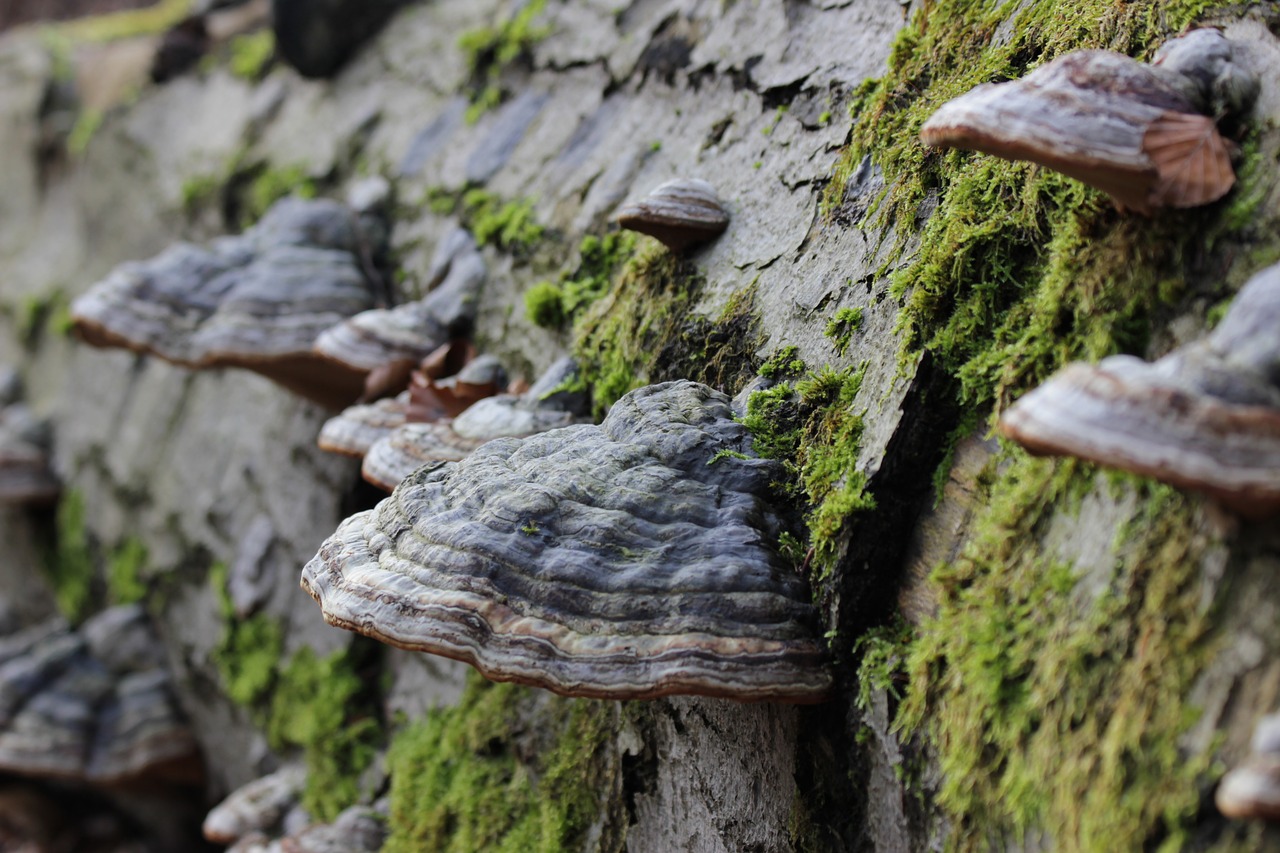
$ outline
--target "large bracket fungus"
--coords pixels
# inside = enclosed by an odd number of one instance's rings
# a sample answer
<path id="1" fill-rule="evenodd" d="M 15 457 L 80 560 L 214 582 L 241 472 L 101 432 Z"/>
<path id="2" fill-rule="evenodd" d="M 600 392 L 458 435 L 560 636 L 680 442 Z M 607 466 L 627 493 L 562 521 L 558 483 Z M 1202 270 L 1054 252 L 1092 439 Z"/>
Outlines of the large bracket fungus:
<path id="1" fill-rule="evenodd" d="M 1244 516 L 1259 517 L 1280 512 L 1280 337 L 1280 264 L 1253 276 L 1238 294 L 1222 322 L 1205 340 L 1184 347 L 1150 364 L 1130 356 L 1111 356 L 1096 366 L 1072 364 L 1011 407 L 1000 419 L 1001 432 L 1036 453 L 1069 455 L 1153 477 L 1180 487 L 1207 493 Z"/>
<path id="2" fill-rule="evenodd" d="M 469 662 L 490 679 L 533 684 L 565 695 L 623 699 L 695 694 L 754 701 L 817 702 L 827 697 L 833 682 L 815 631 L 809 588 L 776 551 L 780 522 L 769 502 L 770 483 L 779 476 L 778 463 L 755 457 L 749 432 L 732 418 L 729 398 L 701 384 L 681 381 L 642 388 L 620 398 L 601 425 L 574 425 L 527 438 L 491 440 L 462 461 L 424 467 L 403 481 L 388 500 L 345 521 L 302 571 L 302 586 L 319 602 L 327 621 L 403 648 L 430 652 Z"/>
<path id="3" fill-rule="evenodd" d="M 330 408 L 340 408 L 360 396 L 366 371 L 334 364 L 311 351 L 319 334 L 355 313 L 373 307 L 377 286 L 368 275 L 368 261 L 381 228 L 366 224 L 357 212 L 336 201 L 287 198 L 276 203 L 257 224 L 240 236 L 219 238 L 208 249 L 180 242 L 149 261 L 123 264 L 73 303 L 74 328 L 81 338 L 94 346 L 126 348 L 195 369 L 235 366 L 253 369 L 295 392 Z"/>
<path id="4" fill-rule="evenodd" d="M 142 781 L 199 784 L 203 773 L 195 739 L 177 707 L 159 646 L 140 605 L 112 608 L 88 620 L 78 631 L 72 632 L 58 619 L 0 640 L 0 769 L 17 774 L 113 785 Z"/>
<path id="5" fill-rule="evenodd" d="M 929 146 L 969 148 L 1013 160 L 1028 160 L 1051 168 L 1105 191 L 1119 207 L 1147 214 L 1160 207 L 1192 207 L 1218 200 L 1232 188 L 1235 178 L 1230 161 L 1230 146 L 1216 130 L 1217 115 L 1204 115 L 1203 110 L 1217 108 L 1243 111 L 1259 90 L 1256 77 L 1238 61 L 1233 45 L 1214 29 L 1168 44 L 1157 66 L 1147 65 L 1112 51 L 1088 50 L 1066 54 L 1014 81 L 982 85 L 940 107 L 921 129 L 921 140 Z"/>

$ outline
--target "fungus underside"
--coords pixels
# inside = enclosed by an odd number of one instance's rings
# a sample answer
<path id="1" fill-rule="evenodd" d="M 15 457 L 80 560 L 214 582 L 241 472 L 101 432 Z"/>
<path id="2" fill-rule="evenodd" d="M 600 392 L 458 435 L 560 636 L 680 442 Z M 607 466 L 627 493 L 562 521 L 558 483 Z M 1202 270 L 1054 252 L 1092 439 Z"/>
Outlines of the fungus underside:
<path id="1" fill-rule="evenodd" d="M 264 727 L 273 750 L 299 749 L 303 754 L 307 770 L 302 805 L 319 821 L 329 821 L 362 798 L 361 775 L 373 761 L 384 734 L 373 696 L 360 675 L 363 657 L 378 650 L 357 638 L 351 648 L 320 659 L 309 647 L 303 647 L 285 663 L 283 627 L 275 617 L 261 613 L 239 620 L 225 591 L 227 570 L 224 564 L 215 564 L 210 571 L 210 581 L 219 600 L 224 622 L 223 638 L 211 654 L 229 699 L 250 710 Z"/>
<path id="2" fill-rule="evenodd" d="M 592 838 L 591 850 L 622 850 L 627 820 L 616 792 L 621 784 L 614 740 L 633 704 L 564 698 L 520 686 L 488 682 L 471 672 L 462 698 L 455 706 L 433 710 L 394 735 L 388 756 L 390 783 L 389 835 L 383 851 L 558 851 L 580 850 Z"/>
<path id="3" fill-rule="evenodd" d="M 1116 539 L 1116 565 L 1108 594 L 1081 613 L 1070 604 L 1077 577 L 1039 544 L 1046 525 L 1097 487 L 1093 466 L 1067 461 L 1037 460 L 1007 446 L 983 475 L 981 508 L 961 557 L 933 573 L 940 611 L 897 648 L 871 662 L 903 661 L 909 674 L 896 724 L 903 734 L 927 739 L 944 774 L 937 802 L 951 819 L 951 846 L 967 850 L 1046 831 L 1060 849 L 1137 849 L 1185 843 L 1209 769 L 1208 757 L 1180 754 L 1178 739 L 1195 718 L 1186 696 L 1212 655 L 1208 624 L 1197 603 L 1195 587 L 1205 538 L 1195 532 L 1196 502 L 1136 477 L 1125 480 L 1140 500 Z M 1270 190 L 1255 137 L 1246 138 L 1237 188 L 1223 203 L 1193 212 L 1164 211 L 1151 220 L 1117 214 L 1101 193 L 1046 169 L 968 152 L 930 152 L 917 142 L 920 125 L 939 105 L 980 83 L 1010 79 L 1067 50 L 1102 46 L 1146 59 L 1162 41 L 1226 2 L 1085 2 L 1066 13 L 1050 2 L 982 4 L 946 0 L 926 5 L 895 41 L 887 75 L 864 86 L 854 105 L 851 143 L 837 168 L 824 206 L 838 222 L 844 185 L 866 153 L 882 168 L 888 188 L 869 217 L 871 227 L 909 221 L 936 201 L 923 226 L 919 250 L 903 264 L 905 228 L 883 271 L 897 265 L 889 290 L 904 304 L 899 317 L 904 371 L 926 350 L 953 380 L 965 422 L 979 427 L 1070 360 L 1095 361 L 1114 352 L 1144 352 L 1152 322 L 1186 307 L 1185 276 L 1219 279 L 1225 264 L 1205 276 L 1205 259 L 1226 235 L 1245 244 L 1268 227 L 1258 208 Z M 998 25 L 1017 14 L 1004 42 L 992 43 Z"/>

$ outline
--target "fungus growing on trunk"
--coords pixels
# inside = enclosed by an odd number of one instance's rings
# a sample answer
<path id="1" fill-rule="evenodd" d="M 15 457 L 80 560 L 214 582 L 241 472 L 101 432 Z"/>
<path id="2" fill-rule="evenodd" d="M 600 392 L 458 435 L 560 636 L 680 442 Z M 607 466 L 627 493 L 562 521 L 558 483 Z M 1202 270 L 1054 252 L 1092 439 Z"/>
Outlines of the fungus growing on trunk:
<path id="1" fill-rule="evenodd" d="M 61 490 L 60 484 L 50 467 L 49 447 L 50 431 L 46 423 L 36 418 L 26 405 L 19 403 L 12 403 L 0 409 L 0 505 L 48 505 L 57 500 Z"/>
<path id="2" fill-rule="evenodd" d="M 507 394 L 485 397 L 470 405 L 455 418 L 419 422 L 409 418 L 369 446 L 362 464 L 362 476 L 372 484 L 390 492 L 405 477 L 421 466 L 435 462 L 461 460 L 486 441 L 501 437 L 523 437 L 586 420 L 591 407 L 585 393 L 567 390 L 577 379 L 577 364 L 568 356 L 552 365 L 534 385 L 521 395 Z"/>
<path id="3" fill-rule="evenodd" d="M 1268 714 L 1260 720 L 1253 735 L 1250 755 L 1240 764 L 1224 775 L 1215 792 L 1215 803 L 1222 814 L 1230 818 L 1272 821 L 1280 821 L 1280 714 Z"/>
<path id="4" fill-rule="evenodd" d="M 360 395 L 366 370 L 338 365 L 316 355 L 311 349 L 321 332 L 374 304 L 376 285 L 366 274 L 372 230 L 355 211 L 336 201 L 287 198 L 276 203 L 257 224 L 239 236 L 219 238 L 208 249 L 180 242 L 148 261 L 122 264 L 72 304 L 75 333 L 92 346 L 125 348 L 191 368 L 244 367 L 260 373 L 292 391 L 330 408 L 342 408 Z"/>
<path id="5" fill-rule="evenodd" d="M 410 423 L 431 423 L 456 416 L 481 399 L 496 394 L 506 383 L 505 371 L 495 357 L 486 355 L 473 358 L 452 375 L 442 375 L 441 371 L 454 368 L 445 350 L 463 351 L 461 357 L 469 357 L 475 353 L 467 344 L 455 341 L 422 361 L 422 368 L 412 372 L 409 388 L 394 397 L 350 407 L 324 424 L 317 444 L 323 450 L 362 458 L 376 442 L 388 436 L 397 428 Z"/>
<path id="6" fill-rule="evenodd" d="M 1231 46 L 1220 35 L 1196 37 L 1180 46 L 1171 44 L 1164 67 L 1153 67 L 1111 51 L 1087 50 L 1066 54 L 1014 81 L 982 85 L 940 107 L 921 129 L 921 139 L 928 146 L 969 148 L 1013 160 L 1027 160 L 1052 168 L 1106 192 L 1120 208 L 1147 214 L 1163 206 L 1183 208 L 1207 204 L 1224 196 L 1234 183 L 1229 144 L 1218 132 L 1215 119 L 1199 111 L 1216 96 L 1200 97 L 1203 87 L 1230 92 L 1216 97 L 1241 109 L 1250 102 L 1258 84 L 1246 69 L 1223 58 L 1233 56 Z"/>
<path id="7" fill-rule="evenodd" d="M 474 321 L 480 290 L 486 280 L 486 268 L 482 257 L 468 234 L 462 231 L 462 238 L 450 234 L 436 251 L 447 253 L 444 262 L 446 275 L 425 298 L 388 309 L 376 309 L 365 311 L 323 332 L 315 342 L 315 352 L 340 364 L 366 372 L 397 361 L 422 359 L 453 339 L 468 336 Z M 432 266 L 440 266 L 438 259 Z"/>
<path id="8" fill-rule="evenodd" d="M 653 236 L 676 253 L 715 238 L 725 231 L 729 222 L 729 216 L 710 183 L 699 179 L 675 179 L 662 184 L 642 199 L 626 204 L 617 212 L 615 219 L 622 228 Z"/>
<path id="9" fill-rule="evenodd" d="M 319 602 L 327 621 L 400 647 L 466 660 L 490 679 L 537 685 L 565 695 L 623 699 L 694 693 L 750 701 L 818 702 L 826 698 L 832 686 L 806 583 L 781 557 L 775 544 L 782 527 L 768 500 L 780 463 L 755 457 L 749 432 L 732 418 L 729 398 L 701 384 L 683 381 L 642 388 L 620 398 L 601 425 L 576 425 L 525 438 L 491 440 L 462 461 L 425 467 L 406 478 L 386 501 L 345 521 L 302 571 L 302 586 Z"/>
<path id="10" fill-rule="evenodd" d="M 102 785 L 116 785 L 144 780 L 198 785 L 203 777 L 197 744 L 173 697 L 168 673 L 163 666 L 163 653 L 139 604 L 109 609 L 87 621 L 74 633 L 58 619 L 0 640 L 0 769 L 19 775 L 81 781 Z"/>
<path id="11" fill-rule="evenodd" d="M 1238 294 L 1222 322 L 1205 340 L 1181 348 L 1151 364 L 1130 356 L 1111 356 L 1095 366 L 1073 363 L 1012 406 L 1000 419 L 1000 431 L 1035 453 L 1070 455 L 1152 477 L 1179 487 L 1208 494 L 1244 517 L 1261 517 L 1280 512 L 1280 343 L 1274 331 L 1280 327 L 1280 266 L 1273 266 L 1252 277 Z"/>

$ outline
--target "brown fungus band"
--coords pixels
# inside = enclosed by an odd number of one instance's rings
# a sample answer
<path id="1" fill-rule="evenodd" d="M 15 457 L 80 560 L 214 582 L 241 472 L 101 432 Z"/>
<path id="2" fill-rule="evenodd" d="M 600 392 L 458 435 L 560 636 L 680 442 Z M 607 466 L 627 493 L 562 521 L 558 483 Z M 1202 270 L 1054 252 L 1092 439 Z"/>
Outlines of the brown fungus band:
<path id="1" fill-rule="evenodd" d="M 693 693 L 749 701 L 817 702 L 826 698 L 832 686 L 807 586 L 775 549 L 781 525 L 769 502 L 770 483 L 778 477 L 777 463 L 753 456 L 751 435 L 732 418 L 729 398 L 701 384 L 683 381 L 642 388 L 621 398 L 601 425 L 573 425 L 527 438 L 491 440 L 460 462 L 423 467 L 401 483 L 388 500 L 345 521 L 303 570 L 302 586 L 319 602 L 327 621 L 397 646 L 465 660 L 493 680 L 524 682 L 566 695 L 622 699 Z"/>

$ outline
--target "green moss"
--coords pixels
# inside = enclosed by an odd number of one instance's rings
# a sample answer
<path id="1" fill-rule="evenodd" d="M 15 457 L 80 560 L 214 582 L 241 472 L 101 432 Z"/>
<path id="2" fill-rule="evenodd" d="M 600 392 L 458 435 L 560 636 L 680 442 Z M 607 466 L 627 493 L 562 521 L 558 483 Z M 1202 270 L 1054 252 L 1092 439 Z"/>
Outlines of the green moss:
<path id="1" fill-rule="evenodd" d="M 776 350 L 759 368 L 759 374 L 767 379 L 794 378 L 804 373 L 807 369 L 805 362 L 798 358 L 798 347 L 791 345 L 786 345 Z"/>
<path id="2" fill-rule="evenodd" d="M 466 120 L 471 123 L 504 100 L 507 94 L 503 86 L 503 77 L 511 67 L 530 62 L 532 48 L 550 33 L 550 27 L 533 24 L 545 7 L 545 0 L 529 0 L 512 16 L 489 27 L 482 27 L 467 31 L 459 37 L 458 44 L 465 54 L 470 74 L 471 104 L 466 113 Z"/>
<path id="3" fill-rule="evenodd" d="M 562 305 L 564 293 L 560 286 L 551 282 L 544 281 L 531 286 L 524 294 L 526 318 L 535 325 L 546 328 L 558 328 L 566 321 Z"/>
<path id="4" fill-rule="evenodd" d="M 542 282 L 531 287 L 524 296 L 527 317 L 533 324 L 548 328 L 559 328 L 573 321 L 580 313 L 606 293 L 617 270 L 634 251 L 635 235 L 629 232 L 611 232 L 602 238 L 591 235 L 585 237 L 579 247 L 579 258 L 576 268 L 562 274 L 558 283 Z"/>
<path id="5" fill-rule="evenodd" d="M 278 200 L 291 194 L 307 199 L 314 198 L 317 192 L 316 184 L 309 176 L 305 166 L 295 164 L 286 166 L 266 167 L 253 176 L 243 196 L 240 220 L 241 227 L 247 227 L 257 221 Z"/>
<path id="6" fill-rule="evenodd" d="M 753 434 L 753 447 L 759 455 L 782 460 L 790 478 L 783 490 L 804 500 L 807 507 L 806 521 L 812 566 L 817 579 L 827 579 L 835 567 L 845 530 L 855 516 L 875 509 L 875 498 L 867 491 L 866 477 L 856 467 L 864 423 L 861 414 L 855 411 L 855 402 L 862 383 L 866 366 L 838 371 L 827 366 L 794 382 L 784 382 L 750 396 L 743 423 Z M 791 355 L 783 350 L 776 358 Z"/>
<path id="7" fill-rule="evenodd" d="M 309 813 L 323 821 L 331 821 L 344 809 L 358 801 L 361 795 L 360 779 L 375 757 L 381 737 L 381 726 L 364 684 L 356 671 L 350 653 L 339 651 L 325 658 L 318 658 L 311 649 L 304 647 L 295 654 L 287 666 L 280 671 L 271 698 L 267 729 L 269 740 L 275 749 L 297 747 L 303 750 L 307 768 L 307 780 L 302 803 Z"/>
<path id="8" fill-rule="evenodd" d="M 191 177 L 183 182 L 180 193 L 182 207 L 185 213 L 191 215 L 202 208 L 207 207 L 218 199 L 227 180 L 225 175 L 200 175 Z"/>
<path id="9" fill-rule="evenodd" d="M 579 318 L 574 330 L 574 352 L 583 382 L 591 388 L 596 412 L 601 416 L 616 399 L 631 390 L 647 384 L 654 354 L 663 343 L 675 336 L 683 319 L 691 314 L 701 290 L 701 279 L 693 269 L 655 242 L 650 242 L 624 266 L 608 295 L 598 301 Z"/>
<path id="10" fill-rule="evenodd" d="M 606 751 L 626 706 L 613 703 L 552 697 L 514 685 L 489 683 L 473 674 L 458 706 L 436 711 L 395 735 L 387 760 L 391 779 L 389 836 L 383 849 L 389 853 L 428 851 L 568 851 L 585 849 L 589 829 L 599 822 L 608 792 L 613 788 Z M 619 849 L 622 841 L 607 832 L 593 842 L 593 849 Z M 544 746 L 536 749 L 518 739 L 535 733 Z"/>
<path id="11" fill-rule="evenodd" d="M 160 0 L 154 4 L 144 8 L 120 11 L 80 18 L 47 26 L 63 37 L 75 41 L 103 42 L 143 35 L 161 34 L 189 15 L 193 0 Z"/>
<path id="12" fill-rule="evenodd" d="M 63 492 L 56 514 L 56 538 L 52 558 L 48 561 L 47 570 L 59 609 L 67 619 L 75 624 L 87 615 L 93 602 L 96 565 L 94 547 L 86 526 L 84 495 L 76 489 L 69 489 Z"/>
<path id="13" fill-rule="evenodd" d="M 904 729 L 931 735 L 945 777 L 939 799 L 955 822 L 955 847 L 978 850 L 999 839 L 1044 829 L 1063 850 L 1178 848 L 1185 842 L 1209 765 L 1209 755 L 1187 756 L 1177 740 L 1198 715 L 1185 701 L 1212 651 L 1208 619 L 1199 600 L 1200 557 L 1208 543 L 1195 533 L 1190 502 L 1168 487 L 1142 485 L 1140 509 L 1120 527 L 1116 542 L 1117 566 L 1110 584 L 1098 601 L 1082 607 L 1073 594 L 1077 579 L 1070 567 L 1057 562 L 1037 544 L 1044 524 L 1056 507 L 1071 506 L 1094 482 L 1091 468 L 1072 461 L 1036 460 L 1017 453 L 1004 472 L 990 480 L 978 531 L 956 564 L 940 567 L 933 577 L 942 597 L 937 618 L 922 626 L 910 654 L 911 681 L 899 722 Z"/>
<path id="14" fill-rule="evenodd" d="M 275 49 L 275 40 L 273 31 L 267 27 L 256 32 L 235 36 L 228 45 L 229 58 L 228 67 L 233 76 L 252 82 L 262 78 L 274 55 Z"/>
<path id="15" fill-rule="evenodd" d="M 864 319 L 863 309 L 859 307 L 846 307 L 838 310 L 828 323 L 824 331 L 825 336 L 833 342 L 833 346 L 838 356 L 844 355 L 853 336 L 862 326 Z"/>
<path id="16" fill-rule="evenodd" d="M 144 543 L 139 538 L 131 536 L 118 546 L 107 558 L 106 577 L 108 599 L 113 604 L 131 604 L 144 600 L 149 590 L 144 574 L 148 561 L 148 551 Z"/>
<path id="17" fill-rule="evenodd" d="M 61 288 L 52 288 L 43 293 L 27 295 L 14 304 L 4 306 L 4 313 L 12 316 L 17 339 L 29 350 L 37 347 L 45 333 L 64 337 L 70 332 L 71 324 L 69 299 Z"/>
<path id="18" fill-rule="evenodd" d="M 534 217 L 532 201 L 526 199 L 506 201 L 492 193 L 482 189 L 473 189 L 465 192 L 461 199 L 462 219 L 480 245 L 488 245 L 513 254 L 527 254 L 543 236 L 544 230 Z"/>
<path id="19" fill-rule="evenodd" d="M 307 780 L 303 798 L 304 807 L 323 822 L 334 819 L 340 811 L 360 801 L 360 777 L 373 760 L 383 734 L 373 699 L 373 691 L 358 674 L 357 647 L 319 659 L 311 648 L 303 647 L 284 663 L 284 631 L 277 618 L 261 613 L 245 619 L 238 619 L 226 590 L 227 567 L 219 563 L 211 567 L 209 580 L 219 600 L 224 624 L 223 636 L 211 655 L 229 699 L 250 710 L 265 729 L 272 748 L 278 750 L 301 749 L 307 766 Z"/>
<path id="20" fill-rule="evenodd" d="M 105 117 L 104 113 L 98 110 L 85 109 L 79 112 L 66 140 L 66 147 L 68 154 L 75 158 L 81 157 L 86 151 L 90 142 L 100 127 Z"/>

